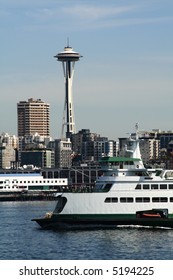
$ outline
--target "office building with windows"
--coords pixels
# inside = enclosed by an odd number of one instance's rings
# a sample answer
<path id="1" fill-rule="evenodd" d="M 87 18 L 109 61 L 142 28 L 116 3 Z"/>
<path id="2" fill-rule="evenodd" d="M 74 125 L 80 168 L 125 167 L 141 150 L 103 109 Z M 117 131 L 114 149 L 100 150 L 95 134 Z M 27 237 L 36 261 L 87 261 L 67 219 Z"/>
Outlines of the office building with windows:
<path id="1" fill-rule="evenodd" d="M 35 100 L 31 98 L 27 100 L 29 101 L 21 101 L 17 104 L 17 108 L 18 128 L 18 137 L 32 135 L 36 133 L 37 133 L 41 136 L 50 136 L 50 105 L 40 99 Z"/>

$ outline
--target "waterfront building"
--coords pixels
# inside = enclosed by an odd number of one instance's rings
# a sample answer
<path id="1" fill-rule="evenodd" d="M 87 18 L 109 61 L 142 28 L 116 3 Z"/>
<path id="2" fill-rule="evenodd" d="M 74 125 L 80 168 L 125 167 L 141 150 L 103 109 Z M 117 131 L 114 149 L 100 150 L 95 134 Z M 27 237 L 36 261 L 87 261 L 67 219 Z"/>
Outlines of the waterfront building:
<path id="1" fill-rule="evenodd" d="M 4 143 L 2 144 L 0 144 L 0 168 L 3 169 L 7 169 L 11 168 L 12 164 L 12 162 L 15 162 L 16 160 L 16 151 L 13 147 L 8 145 Z"/>
<path id="2" fill-rule="evenodd" d="M 75 161 L 72 161 L 76 164 L 80 164 L 77 161 L 77 157 L 81 163 L 87 163 L 87 164 L 99 161 L 101 157 L 108 156 L 112 157 L 117 155 L 117 145 L 116 141 L 112 140 L 108 140 L 108 138 L 106 137 L 101 137 L 100 134 L 92 133 L 91 133 L 89 129 L 82 129 L 77 133 L 72 135 L 72 143 L 73 151 L 75 154 Z"/>
<path id="3" fill-rule="evenodd" d="M 64 168 L 69 167 L 67 168 L 71 167 L 72 163 L 72 147 L 71 142 L 69 138 L 65 138 L 63 139 L 55 139 L 55 167 L 61 168 L 66 167 Z"/>
<path id="4" fill-rule="evenodd" d="M 10 135 L 7 133 L 2 133 L 0 136 L 0 144 L 6 144 L 6 145 L 14 148 L 15 149 L 19 148 L 18 147 L 18 137 L 14 135 Z"/>
<path id="5" fill-rule="evenodd" d="M 159 133 L 157 135 L 157 139 L 161 140 L 160 141 L 160 147 L 161 149 L 166 148 L 167 150 L 169 143 L 170 142 L 173 140 L 173 131 L 166 131 L 168 132 L 163 131 L 159 131 Z"/>
<path id="6" fill-rule="evenodd" d="M 21 101 L 17 104 L 17 108 L 18 128 L 18 135 L 19 137 L 23 136 L 28 136 L 37 133 L 41 136 L 49 136 L 50 134 L 50 105 L 40 99 L 35 100 L 31 98 L 27 100 L 29 101 Z"/>
<path id="7" fill-rule="evenodd" d="M 149 163 L 158 161 L 160 154 L 160 141 L 156 139 L 151 139 L 145 138 L 140 140 L 140 150 L 142 159 L 145 165 Z"/>
<path id="8" fill-rule="evenodd" d="M 49 147 L 49 142 L 52 141 L 52 137 L 48 136 L 42 136 L 37 133 L 36 133 L 32 135 L 22 136 L 24 137 L 19 137 L 19 150 L 18 157 L 19 165 L 22 165 L 24 161 L 25 163 L 23 164 L 28 164 L 25 162 L 27 162 L 31 160 L 29 151 L 33 150 L 34 151 L 41 150 L 46 150 L 46 149 L 50 150 Z M 26 153 L 23 159 L 21 159 L 21 155 L 25 150 L 26 152 Z M 33 162 L 34 166 L 36 164 L 33 158 Z M 51 166 L 53 166 L 54 162 L 55 161 L 52 161 Z M 27 159 L 27 154 L 29 158 Z M 35 161 L 38 163 L 38 160 Z M 36 154 L 37 153 L 33 154 L 36 155 Z M 42 161 L 40 162 L 45 162 L 43 161 Z M 54 153 L 54 150 L 53 151 Z M 43 165 L 44 167 L 44 164 Z"/>
<path id="9" fill-rule="evenodd" d="M 72 149 L 74 153 L 78 154 L 82 154 L 84 152 L 83 149 L 83 143 L 88 142 L 86 143 L 96 141 L 99 136 L 100 138 L 100 134 L 95 133 L 91 133 L 90 130 L 91 129 L 83 129 L 79 131 L 78 132 L 78 133 L 73 134 L 71 138 L 72 144 Z M 91 153 L 93 154 L 92 151 Z M 84 149 L 85 151 L 85 148 Z"/>
<path id="10" fill-rule="evenodd" d="M 94 141 L 94 161 L 98 161 L 103 157 L 113 157 L 114 155 L 114 141 L 109 140 L 105 137 L 103 138 L 101 140 L 101 138 L 96 141 Z"/>
<path id="11" fill-rule="evenodd" d="M 16 165 L 17 157 L 18 141 L 18 137 L 17 137 L 14 135 L 10 135 L 7 133 L 2 133 L 0 136 L 0 168 L 11 168 L 12 165 Z"/>
<path id="12" fill-rule="evenodd" d="M 24 137 L 19 137 L 19 150 L 22 151 L 26 149 L 37 148 L 44 148 L 48 147 L 49 143 L 50 142 L 52 141 L 52 137 L 48 136 L 42 136 L 37 133 L 36 133 L 32 135 L 22 136 Z"/>
<path id="13" fill-rule="evenodd" d="M 21 158 L 21 166 L 27 166 L 32 165 L 37 168 L 53 168 L 54 166 L 54 152 L 51 150 L 46 149 L 42 148 L 44 149 L 35 149 L 22 151 L 20 156 Z"/>

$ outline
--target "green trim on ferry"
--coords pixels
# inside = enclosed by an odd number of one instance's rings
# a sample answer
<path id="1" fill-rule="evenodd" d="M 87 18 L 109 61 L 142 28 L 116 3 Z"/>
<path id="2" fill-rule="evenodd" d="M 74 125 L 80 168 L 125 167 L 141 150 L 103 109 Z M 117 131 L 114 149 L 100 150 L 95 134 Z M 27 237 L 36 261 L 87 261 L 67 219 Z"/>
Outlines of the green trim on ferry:
<path id="1" fill-rule="evenodd" d="M 99 162 L 102 163 L 106 162 L 110 163 L 115 162 L 128 162 L 139 161 L 142 159 L 136 158 L 121 157 L 105 157 L 101 158 Z"/>
<path id="2" fill-rule="evenodd" d="M 79 221 L 83 220 L 88 221 L 86 220 L 95 221 L 101 221 L 99 222 L 106 221 L 111 221 L 115 219 L 118 220 L 125 220 L 132 219 L 136 218 L 136 214 L 59 214 L 53 213 L 52 217 L 50 217 L 54 220 L 58 220 L 57 219 L 60 221 L 71 220 L 75 221 L 79 220 Z M 173 213 L 169 214 L 168 213 L 168 218 L 173 218 Z"/>
<path id="3" fill-rule="evenodd" d="M 135 218 L 136 216 L 136 214 L 59 214 L 53 213 L 52 218 L 54 219 L 58 218 L 58 220 L 64 220 L 68 219 L 75 220 L 86 220 L 84 221 L 91 220 L 98 220 L 102 221 L 107 220 L 112 220 L 116 218 L 117 219 L 124 219 Z"/>

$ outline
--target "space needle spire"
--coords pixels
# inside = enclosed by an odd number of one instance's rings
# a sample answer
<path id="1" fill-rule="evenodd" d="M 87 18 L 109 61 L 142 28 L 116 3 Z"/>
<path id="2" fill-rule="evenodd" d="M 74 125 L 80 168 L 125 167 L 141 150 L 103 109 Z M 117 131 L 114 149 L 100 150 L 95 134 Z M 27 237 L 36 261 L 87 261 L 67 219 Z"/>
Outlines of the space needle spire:
<path id="1" fill-rule="evenodd" d="M 54 56 L 57 60 L 62 62 L 64 78 L 65 86 L 65 99 L 63 115 L 62 129 L 61 138 L 63 138 L 64 133 L 64 129 L 65 125 L 67 127 L 66 132 L 66 138 L 71 138 L 71 135 L 75 133 L 75 122 L 73 104 L 72 88 L 74 72 L 74 68 L 75 62 L 79 60 L 82 56 L 77 52 L 73 51 L 73 48 L 69 46 L 69 39 L 67 39 L 67 46 L 63 49 L 65 50 L 61 52 Z"/>

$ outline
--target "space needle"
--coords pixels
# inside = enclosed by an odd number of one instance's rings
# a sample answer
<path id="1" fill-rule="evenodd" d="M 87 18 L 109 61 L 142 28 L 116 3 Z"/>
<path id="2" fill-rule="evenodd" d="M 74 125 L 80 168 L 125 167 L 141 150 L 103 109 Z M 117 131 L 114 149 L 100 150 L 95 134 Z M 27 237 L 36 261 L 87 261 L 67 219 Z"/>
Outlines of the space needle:
<path id="1" fill-rule="evenodd" d="M 73 105 L 72 86 L 73 82 L 74 70 L 75 62 L 79 60 L 82 56 L 77 52 L 73 51 L 73 48 L 69 46 L 69 42 L 67 42 L 67 47 L 65 47 L 63 51 L 54 56 L 57 60 L 62 62 L 64 76 L 65 88 L 65 99 L 63 115 L 62 129 L 61 136 L 63 139 L 64 131 L 64 126 L 68 127 L 67 128 L 66 133 L 66 138 L 71 138 L 72 134 L 76 133 L 75 128 L 75 122 Z"/>

